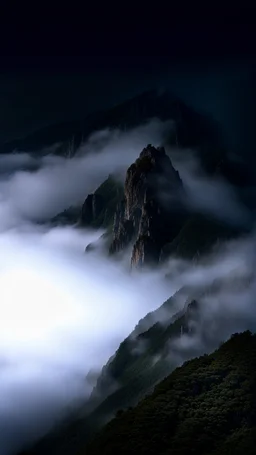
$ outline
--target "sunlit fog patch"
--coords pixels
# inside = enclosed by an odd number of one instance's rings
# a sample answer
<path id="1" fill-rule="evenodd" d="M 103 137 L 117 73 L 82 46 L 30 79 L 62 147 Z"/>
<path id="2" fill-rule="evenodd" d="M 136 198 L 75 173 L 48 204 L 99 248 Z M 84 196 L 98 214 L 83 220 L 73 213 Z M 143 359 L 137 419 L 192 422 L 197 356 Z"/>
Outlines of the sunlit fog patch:
<path id="1" fill-rule="evenodd" d="M 101 256 L 84 254 L 84 244 L 94 239 L 95 235 L 70 228 L 58 228 L 46 231 L 27 228 L 25 232 L 14 231 L 3 234 L 0 239 L 1 254 L 0 261 L 0 284 L 2 292 L 0 304 L 1 317 L 0 322 L 0 353 L 17 363 L 37 365 L 40 371 L 63 363 L 80 372 L 81 379 L 92 368 L 100 368 L 118 346 L 122 339 L 130 333 L 140 318 L 160 304 L 169 295 L 171 287 L 157 273 L 146 276 L 132 276 L 126 273 L 119 264 L 113 263 Z"/>
<path id="2" fill-rule="evenodd" d="M 2 292 L 1 317 L 1 331 L 0 338 L 5 345 L 16 341 L 19 346 L 28 343 L 32 348 L 34 342 L 39 342 L 51 335 L 53 335 L 55 330 L 62 330 L 64 327 L 75 328 L 79 320 L 83 315 L 82 309 L 78 305 L 74 305 L 70 294 L 65 286 L 62 290 L 58 285 L 58 281 L 52 281 L 48 275 L 44 273 L 39 267 L 37 271 L 33 269 L 31 264 L 30 268 L 27 266 L 10 269 L 4 273 L 2 272 L 0 281 Z"/>
<path id="3" fill-rule="evenodd" d="M 70 229 L 68 233 L 63 229 L 63 235 L 56 236 L 56 232 L 43 234 L 32 234 L 32 241 L 28 238 L 28 234 L 24 235 L 24 241 L 12 234 L 6 242 L 10 244 L 1 250 L 9 255 L 7 259 L 0 261 L 0 282 L 2 290 L 1 309 L 2 316 L 0 324 L 2 328 L 0 335 L 5 341 L 26 344 L 33 349 L 33 343 L 55 335 L 62 331 L 84 331 L 84 339 L 88 334 L 102 338 L 100 331 L 103 330 L 105 336 L 118 332 L 122 337 L 124 329 L 130 330 L 136 322 L 137 316 L 141 316 L 154 305 L 152 297 L 147 303 L 148 295 L 143 294 L 146 290 L 146 277 L 136 280 L 119 269 L 119 264 L 109 264 L 105 258 L 84 255 L 83 241 L 88 241 L 90 237 L 83 236 Z M 162 294 L 167 293 L 167 287 Z"/>

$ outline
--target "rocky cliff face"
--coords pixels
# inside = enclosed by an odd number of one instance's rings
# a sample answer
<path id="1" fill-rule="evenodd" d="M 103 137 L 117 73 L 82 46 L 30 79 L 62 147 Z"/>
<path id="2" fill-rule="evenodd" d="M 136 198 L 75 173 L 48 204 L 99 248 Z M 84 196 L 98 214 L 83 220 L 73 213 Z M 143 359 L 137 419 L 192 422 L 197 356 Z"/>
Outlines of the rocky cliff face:
<path id="1" fill-rule="evenodd" d="M 94 193 L 88 195 L 83 204 L 80 216 L 79 222 L 81 226 L 91 227 L 98 228 L 109 228 L 113 226 L 114 215 L 116 210 L 116 207 L 119 206 L 119 202 L 123 199 L 123 186 L 113 175 L 109 175 L 107 179 L 98 187 Z"/>
<path id="2" fill-rule="evenodd" d="M 181 180 L 179 174 L 174 168 L 163 147 L 158 148 L 148 145 L 140 154 L 139 158 L 129 168 L 126 175 L 124 191 L 124 199 L 118 206 L 115 214 L 113 230 L 113 240 L 110 247 L 110 253 L 115 253 L 121 250 L 133 242 L 133 247 L 131 261 L 132 266 L 138 267 L 152 263 L 158 262 L 161 250 L 164 245 L 172 240 L 178 233 L 181 227 L 184 217 L 179 200 L 180 193 L 183 189 Z"/>
<path id="3" fill-rule="evenodd" d="M 90 226 L 97 219 L 101 212 L 104 206 L 104 200 L 102 196 L 97 194 L 89 194 L 86 199 L 83 205 L 82 210 L 81 218 L 82 224 L 86 226 Z"/>

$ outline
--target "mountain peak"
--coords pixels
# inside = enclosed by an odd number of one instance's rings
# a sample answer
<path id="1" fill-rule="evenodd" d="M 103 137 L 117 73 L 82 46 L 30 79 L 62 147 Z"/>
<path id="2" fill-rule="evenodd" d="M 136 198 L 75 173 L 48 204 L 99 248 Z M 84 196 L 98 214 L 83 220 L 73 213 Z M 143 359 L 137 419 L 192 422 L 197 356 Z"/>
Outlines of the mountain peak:
<path id="1" fill-rule="evenodd" d="M 140 158 L 147 157 L 153 158 L 157 158 L 161 157 L 166 156 L 166 153 L 164 147 L 155 147 L 150 144 L 148 144 L 142 151 L 139 156 Z"/>
<path id="2" fill-rule="evenodd" d="M 160 193 L 172 192 L 173 200 L 182 188 L 182 183 L 179 174 L 174 168 L 169 157 L 166 154 L 164 147 L 155 147 L 150 144 L 140 152 L 138 159 L 128 168 L 125 181 L 124 196 L 124 201 L 118 208 L 115 216 L 113 240 L 110 249 L 110 253 L 115 253 L 121 250 L 132 242 L 134 242 L 131 260 L 132 266 L 136 266 L 148 265 L 152 262 L 158 262 L 161 250 L 164 244 L 174 238 L 177 234 L 181 226 L 181 217 L 175 201 L 172 207 L 166 208 Z"/>

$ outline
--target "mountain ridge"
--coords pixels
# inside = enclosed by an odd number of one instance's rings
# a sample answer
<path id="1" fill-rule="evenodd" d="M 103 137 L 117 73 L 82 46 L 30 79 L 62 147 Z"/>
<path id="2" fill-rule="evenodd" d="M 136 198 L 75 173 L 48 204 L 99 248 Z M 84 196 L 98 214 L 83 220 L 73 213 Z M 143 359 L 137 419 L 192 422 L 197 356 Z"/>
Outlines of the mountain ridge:
<path id="1" fill-rule="evenodd" d="M 136 126 L 154 117 L 164 120 L 172 118 L 177 122 L 177 132 L 174 140 L 185 146 L 189 143 L 194 146 L 203 140 L 209 143 L 213 140 L 219 142 L 220 131 L 215 122 L 208 117 L 206 120 L 204 115 L 198 113 L 188 106 L 177 97 L 167 91 L 163 94 L 159 94 L 157 90 L 151 90 L 143 93 L 121 103 L 109 109 L 91 113 L 84 119 L 68 122 L 63 122 L 40 129 L 22 138 L 4 143 L 0 148 L 0 153 L 10 153 L 16 150 L 31 152 L 39 151 L 54 144 L 60 144 L 56 149 L 56 153 L 62 154 L 66 154 L 72 145 L 76 149 L 95 131 L 107 128 L 113 128 L 128 129 Z"/>
<path id="2" fill-rule="evenodd" d="M 156 453 L 163 454 L 169 453 L 183 455 L 194 453 L 201 455 L 218 455 L 231 454 L 241 455 L 245 453 L 253 454 L 255 449 L 255 441 L 256 415 L 255 411 L 256 397 L 256 377 L 254 367 L 256 359 L 256 336 L 247 331 L 240 334 L 235 334 L 218 349 L 211 354 L 195 358 L 186 362 L 165 379 L 157 386 L 152 394 L 145 398 L 134 408 L 118 414 L 97 436 L 85 451 L 78 452 L 94 455 L 101 453 L 108 454 Z"/>

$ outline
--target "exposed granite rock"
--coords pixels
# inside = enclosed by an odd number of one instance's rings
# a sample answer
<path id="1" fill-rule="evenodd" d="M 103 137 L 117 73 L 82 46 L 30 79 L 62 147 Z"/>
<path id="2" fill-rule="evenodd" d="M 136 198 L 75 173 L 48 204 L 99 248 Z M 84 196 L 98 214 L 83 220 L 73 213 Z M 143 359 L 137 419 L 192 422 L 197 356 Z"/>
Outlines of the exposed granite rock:
<path id="1" fill-rule="evenodd" d="M 134 233 L 134 229 L 133 222 L 125 217 L 125 202 L 123 199 L 118 205 L 114 216 L 113 231 L 113 239 L 110 246 L 109 250 L 110 254 L 112 254 L 122 250 L 130 243 L 133 237 Z"/>
<path id="2" fill-rule="evenodd" d="M 51 224 L 55 226 L 64 225 L 74 225 L 78 222 L 81 212 L 81 206 L 71 206 L 51 219 Z"/>
<path id="3" fill-rule="evenodd" d="M 155 240 L 147 236 L 140 236 L 136 241 L 133 247 L 131 261 L 131 265 L 135 267 L 140 267 L 144 264 L 150 265 L 158 262 L 159 258 L 160 250 L 159 243 Z"/>
<path id="4" fill-rule="evenodd" d="M 122 250 L 129 244 L 133 237 L 134 232 L 134 228 L 131 220 L 128 220 L 124 219 L 122 220 L 121 220 L 118 227 L 117 232 L 110 246 L 109 250 L 110 254 L 115 253 Z"/>
<path id="5" fill-rule="evenodd" d="M 124 194 L 124 199 L 117 209 L 115 214 L 113 230 L 113 239 L 110 249 L 110 253 L 115 253 L 122 250 L 132 242 L 134 242 L 131 260 L 131 265 L 135 267 L 139 267 L 143 265 L 148 265 L 159 261 L 160 253 L 163 245 L 171 241 L 178 233 L 181 227 L 184 217 L 183 212 L 179 198 L 180 193 L 183 189 L 181 180 L 179 174 L 174 168 L 163 147 L 156 148 L 149 144 L 141 153 L 138 159 L 128 168 L 125 181 Z"/>
<path id="6" fill-rule="evenodd" d="M 93 194 L 89 194 L 86 199 L 83 205 L 80 218 L 80 226 L 89 226 L 95 228 L 108 228 L 113 226 L 114 215 L 116 208 L 120 201 L 123 197 L 123 186 L 115 176 L 109 175 L 107 179 L 99 186 Z"/>
<path id="7" fill-rule="evenodd" d="M 96 220 L 104 206 L 104 200 L 102 196 L 94 193 L 95 194 L 89 194 L 86 199 L 84 203 L 82 208 L 81 219 L 81 223 L 86 226 L 88 226 L 92 224 L 94 220 Z"/>

